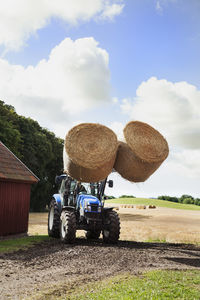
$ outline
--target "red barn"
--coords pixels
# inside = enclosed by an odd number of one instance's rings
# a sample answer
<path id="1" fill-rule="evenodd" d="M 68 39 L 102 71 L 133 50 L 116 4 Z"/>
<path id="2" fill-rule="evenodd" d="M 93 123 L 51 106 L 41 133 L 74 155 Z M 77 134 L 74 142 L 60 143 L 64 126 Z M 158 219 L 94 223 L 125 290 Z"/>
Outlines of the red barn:
<path id="1" fill-rule="evenodd" d="M 39 180 L 36 175 L 33 174 L 8 148 L 0 141 L 0 236 L 3 236 L 13 234 L 26 233 L 28 230 L 28 221 L 30 201 L 30 191 L 32 183 L 37 183 Z"/>

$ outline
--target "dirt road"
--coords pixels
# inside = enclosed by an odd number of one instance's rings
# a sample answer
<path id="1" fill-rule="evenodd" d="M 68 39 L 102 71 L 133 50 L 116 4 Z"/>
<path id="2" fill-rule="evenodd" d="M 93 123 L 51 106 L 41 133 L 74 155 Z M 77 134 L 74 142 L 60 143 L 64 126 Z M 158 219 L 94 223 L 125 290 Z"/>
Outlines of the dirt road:
<path id="1" fill-rule="evenodd" d="M 35 300 L 37 292 L 46 291 L 47 295 L 52 296 L 52 299 L 61 292 L 68 290 L 73 286 L 82 284 L 93 280 L 102 279 L 108 276 L 128 272 L 135 274 L 151 269 L 200 269 L 200 247 L 196 247 L 192 245 L 159 243 L 143 243 L 120 241 L 116 246 L 104 245 L 101 240 L 94 242 L 88 242 L 84 239 L 79 238 L 74 245 L 64 245 L 58 240 L 52 240 L 36 246 L 25 251 L 21 251 L 11 254 L 0 254 L 0 291 L 1 299 L 27 299 L 31 294 Z"/>
<path id="2" fill-rule="evenodd" d="M 200 269 L 200 246 L 189 245 L 185 244 L 161 243 L 146 243 L 140 241 L 146 241 L 150 239 L 156 239 L 165 240 L 169 242 L 200 242 L 200 211 L 189 211 L 161 208 L 151 209 L 122 208 L 120 207 L 118 211 L 120 215 L 121 223 L 121 234 L 119 243 L 115 246 L 102 244 L 102 240 L 88 242 L 83 238 L 84 234 L 81 230 L 78 234 L 79 237 L 74 245 L 64 245 L 58 240 L 52 240 L 36 246 L 26 251 L 21 251 L 11 254 L 0 254 L 0 299 L 26 299 L 31 295 L 33 300 L 37 299 L 36 294 L 40 292 L 45 293 L 51 297 L 46 299 L 54 299 L 55 296 L 68 290 L 75 285 L 79 285 L 94 280 L 102 279 L 108 276 L 114 275 L 126 272 L 137 274 L 150 269 Z M 47 214 L 30 214 L 29 223 L 29 234 L 47 234 Z"/>

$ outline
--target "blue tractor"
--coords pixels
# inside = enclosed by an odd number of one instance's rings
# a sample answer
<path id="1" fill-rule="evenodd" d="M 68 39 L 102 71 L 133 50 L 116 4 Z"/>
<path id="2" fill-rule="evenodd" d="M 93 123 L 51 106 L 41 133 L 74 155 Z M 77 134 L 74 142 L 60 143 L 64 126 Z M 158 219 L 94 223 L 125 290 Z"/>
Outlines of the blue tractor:
<path id="1" fill-rule="evenodd" d="M 98 239 L 102 231 L 103 241 L 106 243 L 115 243 L 118 241 L 120 233 L 120 222 L 118 214 L 114 211 L 112 207 L 104 207 L 104 202 L 105 198 L 104 194 L 106 183 L 109 187 L 113 187 L 113 181 L 106 179 L 102 181 L 93 183 L 82 183 L 77 181 L 66 174 L 56 176 L 56 182 L 59 186 L 58 194 L 54 194 L 50 203 L 48 218 L 48 233 L 50 237 L 60 237 L 64 243 L 74 243 L 76 235 L 76 230 L 86 230 L 86 239 Z"/>

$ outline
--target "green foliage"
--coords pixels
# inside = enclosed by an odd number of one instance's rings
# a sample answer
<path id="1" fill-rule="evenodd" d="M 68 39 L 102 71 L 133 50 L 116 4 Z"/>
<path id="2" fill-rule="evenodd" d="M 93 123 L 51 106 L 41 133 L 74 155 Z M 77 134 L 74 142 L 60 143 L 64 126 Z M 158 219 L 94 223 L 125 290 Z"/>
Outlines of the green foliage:
<path id="1" fill-rule="evenodd" d="M 179 203 L 188 204 L 192 204 L 200 206 L 200 199 L 198 198 L 194 199 L 191 195 L 182 195 L 180 198 L 167 196 L 159 196 L 158 199 L 163 200 Z"/>
<path id="2" fill-rule="evenodd" d="M 185 198 L 185 200 L 184 198 L 182 203 L 185 204 L 194 204 L 194 199 L 189 198 Z"/>
<path id="3" fill-rule="evenodd" d="M 158 196 L 158 199 L 163 200 L 174 202 L 178 203 L 179 202 L 177 197 L 163 196 Z"/>
<path id="4" fill-rule="evenodd" d="M 200 206 L 200 198 L 197 198 L 194 200 L 194 204 Z"/>
<path id="5" fill-rule="evenodd" d="M 38 184 L 32 185 L 31 190 L 31 198 L 30 207 L 31 211 L 43 211 L 49 202 L 52 194 L 56 192 L 54 185 L 55 176 L 62 172 L 63 164 L 63 140 L 55 136 L 54 133 L 50 132 L 46 129 L 42 128 L 38 123 L 30 118 L 26 118 L 17 114 L 12 106 L 7 105 L 2 101 L 0 101 L 0 140 L 36 175 L 40 180 Z"/>
<path id="6" fill-rule="evenodd" d="M 190 195 L 184 194 L 186 195 L 183 195 L 181 196 L 179 201 L 182 203 L 183 203 L 184 199 L 195 199 Z"/>
<path id="7" fill-rule="evenodd" d="M 115 199 L 115 197 L 113 196 L 106 196 L 108 200 L 109 199 Z"/>
<path id="8" fill-rule="evenodd" d="M 122 195 L 118 198 L 135 198 L 135 196 L 131 195 Z"/>

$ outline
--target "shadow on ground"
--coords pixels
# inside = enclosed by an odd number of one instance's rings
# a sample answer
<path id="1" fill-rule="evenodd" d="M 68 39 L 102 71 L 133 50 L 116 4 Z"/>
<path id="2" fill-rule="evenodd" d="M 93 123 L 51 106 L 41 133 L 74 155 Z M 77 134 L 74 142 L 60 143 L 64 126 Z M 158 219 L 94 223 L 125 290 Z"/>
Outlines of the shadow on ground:
<path id="1" fill-rule="evenodd" d="M 131 214 L 126 214 L 122 213 L 121 215 L 120 213 L 120 221 L 138 221 L 153 218 L 150 216 L 148 216 L 136 214 L 137 215 Z"/>

